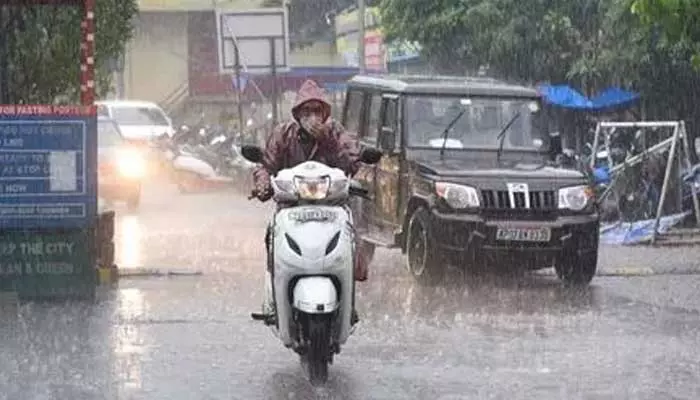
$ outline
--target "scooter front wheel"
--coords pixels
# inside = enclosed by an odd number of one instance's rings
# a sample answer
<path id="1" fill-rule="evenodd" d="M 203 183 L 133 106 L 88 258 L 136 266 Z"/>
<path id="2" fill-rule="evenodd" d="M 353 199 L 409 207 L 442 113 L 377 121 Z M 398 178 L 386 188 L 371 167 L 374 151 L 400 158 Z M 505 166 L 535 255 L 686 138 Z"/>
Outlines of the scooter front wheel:
<path id="1" fill-rule="evenodd" d="M 328 368 L 332 358 L 330 339 L 331 331 L 331 319 L 329 315 L 308 315 L 306 319 L 304 332 L 306 340 L 308 346 L 306 350 L 301 356 L 301 362 L 310 382 L 314 386 L 324 385 L 328 379 Z"/>

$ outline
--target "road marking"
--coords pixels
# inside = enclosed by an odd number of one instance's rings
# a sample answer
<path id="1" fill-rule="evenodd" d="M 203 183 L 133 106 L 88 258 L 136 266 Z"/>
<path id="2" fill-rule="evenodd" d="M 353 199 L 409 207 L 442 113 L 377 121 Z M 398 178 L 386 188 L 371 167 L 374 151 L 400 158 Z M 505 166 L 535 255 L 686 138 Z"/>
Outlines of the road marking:
<path id="1" fill-rule="evenodd" d="M 686 275 L 700 275 L 700 269 L 696 268 L 680 268 L 656 270 L 646 267 L 619 267 L 596 271 L 596 277 L 630 277 L 653 276 L 663 276 Z M 551 269 L 534 272 L 536 275 L 547 276 L 556 276 L 555 272 Z"/>
<path id="2" fill-rule="evenodd" d="M 119 268 L 119 278 L 126 278 L 149 277 L 178 276 L 200 276 L 204 274 L 200 271 L 182 270 L 177 270 L 153 268 L 135 267 L 130 267 L 128 268 Z"/>

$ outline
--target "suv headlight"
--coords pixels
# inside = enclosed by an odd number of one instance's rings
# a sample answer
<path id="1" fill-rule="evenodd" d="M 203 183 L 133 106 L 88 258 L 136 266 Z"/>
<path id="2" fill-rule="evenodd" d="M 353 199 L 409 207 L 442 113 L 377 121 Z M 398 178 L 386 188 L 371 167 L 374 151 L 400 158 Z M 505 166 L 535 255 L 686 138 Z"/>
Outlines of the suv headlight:
<path id="1" fill-rule="evenodd" d="M 455 209 L 475 208 L 480 206 L 480 202 L 478 192 L 474 187 L 450 183 L 444 182 L 436 182 L 435 185 L 436 194 L 446 201 L 449 206 Z"/>
<path id="2" fill-rule="evenodd" d="M 325 199 L 328 195 L 330 187 L 330 177 L 326 176 L 325 177 L 313 178 L 309 178 L 295 177 L 293 181 L 295 188 L 300 199 L 307 200 L 320 200 Z"/>
<path id="3" fill-rule="evenodd" d="M 594 193 L 591 187 L 587 186 L 576 186 L 572 187 L 567 187 L 559 189 L 558 194 L 558 209 L 567 209 L 575 211 L 580 211 L 586 208 L 590 204 L 594 197 Z"/>

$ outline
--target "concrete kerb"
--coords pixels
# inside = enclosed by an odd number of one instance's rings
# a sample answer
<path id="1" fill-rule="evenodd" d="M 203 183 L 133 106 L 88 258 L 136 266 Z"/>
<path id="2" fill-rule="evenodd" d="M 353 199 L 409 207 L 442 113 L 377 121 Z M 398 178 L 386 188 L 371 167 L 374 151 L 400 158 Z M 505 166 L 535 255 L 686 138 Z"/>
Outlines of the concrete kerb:
<path id="1" fill-rule="evenodd" d="M 118 275 L 120 279 L 136 278 L 159 277 L 194 276 L 202 276 L 204 272 L 200 271 L 176 270 L 161 268 L 131 267 L 127 267 L 125 268 L 119 268 Z"/>

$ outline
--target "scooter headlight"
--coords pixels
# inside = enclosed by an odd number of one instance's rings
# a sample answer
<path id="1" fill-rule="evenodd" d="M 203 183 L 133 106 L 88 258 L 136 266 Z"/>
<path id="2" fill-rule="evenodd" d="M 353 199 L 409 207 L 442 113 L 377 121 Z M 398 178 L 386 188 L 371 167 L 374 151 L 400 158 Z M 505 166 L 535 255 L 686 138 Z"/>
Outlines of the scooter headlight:
<path id="1" fill-rule="evenodd" d="M 307 200 L 320 200 L 325 199 L 328 195 L 330 187 L 330 177 L 324 176 L 325 177 L 311 178 L 294 177 L 294 185 L 300 199 Z"/>

